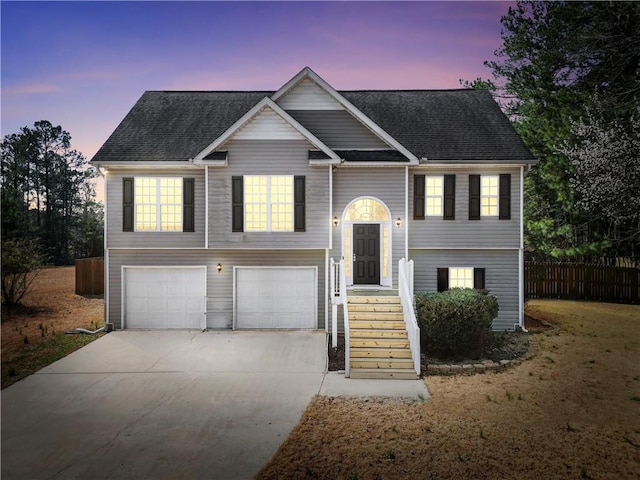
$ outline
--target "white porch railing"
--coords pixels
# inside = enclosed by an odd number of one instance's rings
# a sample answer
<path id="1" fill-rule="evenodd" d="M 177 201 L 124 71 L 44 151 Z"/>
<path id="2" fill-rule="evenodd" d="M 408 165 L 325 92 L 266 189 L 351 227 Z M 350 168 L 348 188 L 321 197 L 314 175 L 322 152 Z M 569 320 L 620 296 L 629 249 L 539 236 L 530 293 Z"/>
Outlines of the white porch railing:
<path id="1" fill-rule="evenodd" d="M 345 376 L 349 378 L 349 365 L 350 361 L 349 352 L 349 319 L 347 299 L 346 278 L 344 266 L 344 258 L 337 262 L 331 259 L 331 291 L 332 313 L 332 347 L 337 348 L 338 329 L 337 314 L 339 305 L 343 305 L 343 313 L 345 344 Z"/>
<path id="2" fill-rule="evenodd" d="M 414 280 L 414 264 L 413 260 L 407 261 L 404 257 L 399 261 L 398 278 L 398 290 L 403 310 L 405 323 L 416 374 L 420 376 L 420 332 L 415 314 L 414 305 L 413 278 Z"/>

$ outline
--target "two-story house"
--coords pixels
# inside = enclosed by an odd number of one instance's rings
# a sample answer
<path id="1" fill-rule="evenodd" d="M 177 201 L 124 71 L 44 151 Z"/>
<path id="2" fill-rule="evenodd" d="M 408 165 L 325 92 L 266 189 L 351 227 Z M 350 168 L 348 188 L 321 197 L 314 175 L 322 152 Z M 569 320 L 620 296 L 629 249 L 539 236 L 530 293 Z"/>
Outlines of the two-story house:
<path id="1" fill-rule="evenodd" d="M 413 290 L 432 291 L 458 286 L 487 289 L 497 296 L 501 308 L 493 328 L 510 329 L 523 324 L 523 273 L 522 188 L 525 171 L 535 160 L 489 93 L 481 90 L 337 91 L 307 67 L 276 91 L 146 91 L 91 161 L 104 174 L 106 197 L 105 219 L 106 319 L 117 329 L 329 329 L 335 316 L 332 263 L 344 259 L 342 273 L 347 290 L 397 290 L 400 258 L 414 260 Z"/>

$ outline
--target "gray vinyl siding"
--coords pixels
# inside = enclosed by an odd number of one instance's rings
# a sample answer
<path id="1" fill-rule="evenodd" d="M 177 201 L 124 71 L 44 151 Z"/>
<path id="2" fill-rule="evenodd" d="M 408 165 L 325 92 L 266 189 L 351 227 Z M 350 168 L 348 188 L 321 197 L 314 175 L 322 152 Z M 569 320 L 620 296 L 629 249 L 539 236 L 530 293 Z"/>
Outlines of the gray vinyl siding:
<path id="1" fill-rule="evenodd" d="M 165 169 L 125 170 L 116 170 L 110 169 L 106 178 L 105 190 L 107 210 L 107 248 L 203 248 L 205 243 L 205 201 L 204 170 L 192 169 L 183 169 L 169 170 Z M 183 177 L 195 179 L 195 232 L 123 232 L 123 177 L 142 177 Z"/>
<path id="2" fill-rule="evenodd" d="M 346 110 L 289 110 L 288 113 L 330 148 L 335 149 L 390 149 L 388 145 L 373 133 Z"/>
<path id="3" fill-rule="evenodd" d="M 432 292 L 437 291 L 437 268 L 462 267 L 485 268 L 485 288 L 497 297 L 499 305 L 499 313 L 493 324 L 494 330 L 512 330 L 515 324 L 519 324 L 519 257 L 518 250 L 470 250 L 466 251 L 456 250 L 409 250 L 409 256 L 414 262 L 414 292 L 428 291 Z"/>
<path id="4" fill-rule="evenodd" d="M 117 329 L 121 328 L 122 282 L 122 266 L 207 266 L 207 329 L 232 329 L 233 313 L 233 266 L 316 266 L 318 273 L 318 306 L 318 329 L 325 329 L 325 250 L 294 250 L 290 251 L 244 250 L 180 250 L 175 250 L 113 250 L 109 252 L 109 266 L 108 270 L 109 282 L 109 320 Z M 219 262 L 223 267 L 222 272 L 218 273 L 216 267 Z"/>
<path id="5" fill-rule="evenodd" d="M 470 170 L 441 170 L 411 169 L 409 176 L 409 248 L 520 248 L 520 169 L 493 169 L 489 168 L 485 170 L 478 169 Z M 479 220 L 469 220 L 469 173 L 484 175 L 497 175 L 501 173 L 511 173 L 511 220 L 500 220 L 496 217 L 483 217 Z M 413 214 L 414 175 L 439 175 L 456 174 L 455 209 L 455 220 L 445 220 L 441 217 L 432 217 L 428 216 L 423 220 L 413 220 Z"/>
<path id="6" fill-rule="evenodd" d="M 307 249 L 328 248 L 330 223 L 329 210 L 329 167 L 309 167 L 308 150 L 314 147 L 306 141 L 297 141 L 231 140 L 223 148 L 228 151 L 228 167 L 209 169 L 209 248 L 303 248 Z M 246 174 L 255 175 L 305 175 L 306 217 L 306 232 L 232 232 L 232 189 L 231 184 L 233 176 L 242 176 Z"/>
<path id="7" fill-rule="evenodd" d="M 341 220 L 345 209 L 352 201 L 360 197 L 374 197 L 384 203 L 390 211 L 391 219 L 391 239 L 392 255 L 391 262 L 393 287 L 397 285 L 397 263 L 405 254 L 405 197 L 404 192 L 405 168 L 343 168 L 336 171 L 333 176 L 333 190 L 334 194 L 332 218 L 336 216 Z M 333 227 L 333 248 L 330 252 L 330 256 L 336 261 L 340 260 L 342 253 L 342 222 L 337 228 Z M 399 216 L 403 222 L 403 228 L 396 228 L 395 221 Z"/>

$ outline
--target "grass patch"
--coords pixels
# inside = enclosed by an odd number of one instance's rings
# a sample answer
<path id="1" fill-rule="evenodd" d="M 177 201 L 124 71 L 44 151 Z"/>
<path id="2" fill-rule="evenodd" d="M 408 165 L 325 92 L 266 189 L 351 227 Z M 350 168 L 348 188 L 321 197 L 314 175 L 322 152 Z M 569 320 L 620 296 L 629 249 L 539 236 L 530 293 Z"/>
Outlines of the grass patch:
<path id="1" fill-rule="evenodd" d="M 95 335 L 71 335 L 61 334 L 53 336 L 41 343 L 27 346 L 17 355 L 11 360 L 6 362 L 2 361 L 2 387 L 3 389 L 18 381 L 81 348 L 104 335 L 102 332 Z"/>

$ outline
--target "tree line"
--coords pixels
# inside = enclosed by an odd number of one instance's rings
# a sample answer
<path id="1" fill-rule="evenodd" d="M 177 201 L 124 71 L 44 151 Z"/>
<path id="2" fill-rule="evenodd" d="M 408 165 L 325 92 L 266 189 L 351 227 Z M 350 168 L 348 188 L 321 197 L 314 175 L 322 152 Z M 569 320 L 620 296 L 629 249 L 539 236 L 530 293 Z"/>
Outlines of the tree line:
<path id="1" fill-rule="evenodd" d="M 71 135 L 59 126 L 54 126 L 48 121 L 37 121 L 32 127 L 22 127 L 19 132 L 5 136 L 0 145 L 1 153 L 0 177 L 1 181 L 0 200 L 2 204 L 1 233 L 3 252 L 3 264 L 9 264 L 10 260 L 7 255 L 13 249 L 29 250 L 34 255 L 40 255 L 49 263 L 60 265 L 70 264 L 77 258 L 103 255 L 103 206 L 95 201 L 95 185 L 93 181 L 96 173 L 81 153 L 71 148 Z"/>
<path id="2" fill-rule="evenodd" d="M 492 71 L 492 78 L 460 82 L 465 86 L 489 89 L 507 114 L 525 143 L 539 161 L 528 173 L 525 182 L 524 226 L 526 255 L 529 260 L 590 261 L 640 266 L 640 2 L 554 2 L 520 1 L 502 17 L 501 45 L 495 53 L 495 59 L 484 62 Z M 102 246 L 102 206 L 94 201 L 93 171 L 80 153 L 70 148 L 70 134 L 46 121 L 41 121 L 5 138 L 2 143 L 2 240 L 28 239 L 36 241 L 56 264 L 70 263 L 74 258 L 100 254 Z"/>
<path id="3" fill-rule="evenodd" d="M 492 70 L 492 78 L 460 82 L 465 86 L 489 89 L 510 118 L 525 143 L 540 162 L 528 173 L 525 183 L 525 210 L 524 218 L 526 255 L 531 260 L 590 261 L 640 266 L 640 2 L 544 2 L 520 1 L 501 18 L 502 45 L 495 53 L 495 59 L 484 63 Z"/>

